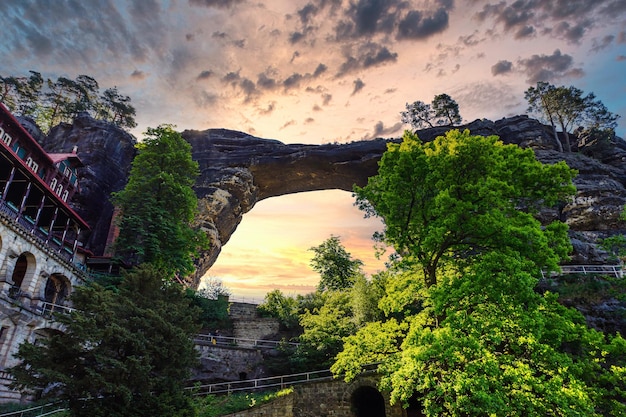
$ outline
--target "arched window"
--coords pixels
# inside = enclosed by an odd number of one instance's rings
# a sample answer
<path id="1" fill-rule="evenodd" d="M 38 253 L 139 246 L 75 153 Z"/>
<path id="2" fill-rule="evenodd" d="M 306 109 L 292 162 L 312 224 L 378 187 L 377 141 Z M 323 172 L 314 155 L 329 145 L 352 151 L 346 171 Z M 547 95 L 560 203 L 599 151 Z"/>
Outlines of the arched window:
<path id="1" fill-rule="evenodd" d="M 53 310 L 55 306 L 63 305 L 65 301 L 69 294 L 69 288 L 67 284 L 67 280 L 61 275 L 57 274 L 52 274 L 48 279 L 46 283 L 44 298 L 45 302 L 51 304 L 46 310 Z"/>
<path id="2" fill-rule="evenodd" d="M 12 298 L 17 298 L 20 294 L 20 289 L 26 274 L 28 266 L 28 262 L 27 258 L 25 254 L 21 254 L 17 259 L 15 265 L 12 276 L 12 287 L 9 294 Z"/>
<path id="3" fill-rule="evenodd" d="M 69 193 L 68 190 L 65 190 L 63 193 L 62 197 L 63 201 L 67 202 L 68 197 Z"/>
<path id="4" fill-rule="evenodd" d="M 54 191 L 56 188 L 57 184 L 57 180 L 58 179 L 54 178 L 50 181 L 50 188 Z"/>

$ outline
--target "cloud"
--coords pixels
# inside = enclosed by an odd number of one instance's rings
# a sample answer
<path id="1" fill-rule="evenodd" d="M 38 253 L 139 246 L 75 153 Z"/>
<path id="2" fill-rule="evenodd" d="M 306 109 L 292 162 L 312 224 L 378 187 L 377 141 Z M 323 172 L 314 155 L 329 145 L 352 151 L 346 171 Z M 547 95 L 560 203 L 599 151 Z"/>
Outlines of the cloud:
<path id="1" fill-rule="evenodd" d="M 502 60 L 492 66 L 491 69 L 492 75 L 495 76 L 510 73 L 512 69 L 512 62 L 511 62 L 507 60 Z"/>
<path id="2" fill-rule="evenodd" d="M 410 11 L 399 23 L 397 38 L 400 39 L 410 39 L 414 40 L 419 39 L 425 39 L 437 33 L 444 31 L 448 27 L 449 21 L 449 16 L 447 10 L 440 8 L 432 16 L 425 16 L 423 12 L 415 10 Z"/>
<path id="3" fill-rule="evenodd" d="M 392 137 L 397 136 L 397 134 L 402 132 L 403 128 L 403 123 L 399 122 L 390 127 L 385 127 L 383 121 L 378 121 L 375 126 L 373 132 L 362 137 L 361 140 L 370 140 L 383 137 Z"/>
<path id="4" fill-rule="evenodd" d="M 361 91 L 364 88 L 365 84 L 360 78 L 353 81 L 354 88 L 351 95 L 354 95 Z"/>
<path id="5" fill-rule="evenodd" d="M 204 70 L 200 72 L 197 77 L 197 80 L 205 80 L 210 78 L 214 75 L 213 71 L 209 70 Z"/>
<path id="6" fill-rule="evenodd" d="M 558 48 L 552 55 L 533 55 L 529 58 L 525 59 L 520 59 L 517 64 L 519 69 L 528 76 L 527 82 L 534 84 L 539 81 L 551 82 L 566 77 L 572 77 L 577 78 L 583 75 L 583 70 L 580 68 L 573 68 L 573 57 L 567 54 L 562 54 Z"/>
<path id="7" fill-rule="evenodd" d="M 358 46 L 357 51 L 353 53 L 353 51 L 349 47 L 344 50 L 345 61 L 340 66 L 336 77 L 341 77 L 359 70 L 382 65 L 389 63 L 396 63 L 399 54 L 390 51 L 387 47 L 374 42 L 368 42 Z"/>
<path id="8" fill-rule="evenodd" d="M 144 79 L 149 75 L 143 71 L 139 70 L 134 70 L 131 74 L 131 78 L 139 80 L 142 80 Z"/>
<path id="9" fill-rule="evenodd" d="M 230 8 L 234 6 L 243 2 L 245 0 L 189 0 L 189 4 L 192 6 L 196 6 L 212 8 Z"/>
<path id="10" fill-rule="evenodd" d="M 615 36 L 611 35 L 606 35 L 599 41 L 596 39 L 593 40 L 593 45 L 591 49 L 594 52 L 598 52 L 610 46 L 615 39 Z"/>
<path id="11" fill-rule="evenodd" d="M 626 12 L 626 3 L 622 0 L 561 0 L 551 1 L 523 0 L 512 1 L 503 0 L 495 3 L 487 2 L 480 11 L 475 14 L 475 18 L 481 22 L 491 19 L 502 26 L 505 32 L 513 32 L 516 39 L 525 39 L 534 35 L 538 32 L 565 40 L 570 43 L 579 43 L 591 28 L 604 24 L 607 19 L 619 19 L 619 15 Z"/>

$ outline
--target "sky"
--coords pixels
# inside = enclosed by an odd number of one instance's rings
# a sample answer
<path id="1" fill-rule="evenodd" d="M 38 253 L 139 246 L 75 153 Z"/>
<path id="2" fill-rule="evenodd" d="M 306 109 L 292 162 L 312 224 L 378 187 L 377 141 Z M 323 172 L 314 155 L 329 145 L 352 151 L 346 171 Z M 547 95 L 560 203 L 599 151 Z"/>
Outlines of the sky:
<path id="1" fill-rule="evenodd" d="M 406 104 L 419 100 L 429 103 L 436 94 L 447 93 L 458 103 L 464 122 L 482 118 L 494 120 L 527 112 L 524 91 L 539 81 L 580 88 L 586 93 L 593 92 L 612 112 L 622 116 L 616 134 L 626 138 L 626 0 L 121 0 L 0 0 L 0 76 L 26 76 L 31 69 L 47 78 L 93 76 L 103 89 L 116 86 L 121 93 L 130 97 L 137 111 L 138 127 L 131 132 L 140 139 L 146 128 L 169 122 L 179 129 L 227 128 L 286 143 L 342 143 L 379 137 L 399 137 L 408 126 L 399 121 Z M 364 272 L 369 275 L 384 268 L 383 259 L 375 259 L 371 234 L 382 227 L 378 219 L 363 219 L 350 193 L 333 190 L 278 197 L 261 201 L 246 215 L 206 277 L 220 280 L 237 297 L 261 300 L 266 292 L 278 289 L 291 296 L 313 291 L 319 279 L 309 266 L 312 248 L 334 234 L 354 257 L 364 261 Z"/>

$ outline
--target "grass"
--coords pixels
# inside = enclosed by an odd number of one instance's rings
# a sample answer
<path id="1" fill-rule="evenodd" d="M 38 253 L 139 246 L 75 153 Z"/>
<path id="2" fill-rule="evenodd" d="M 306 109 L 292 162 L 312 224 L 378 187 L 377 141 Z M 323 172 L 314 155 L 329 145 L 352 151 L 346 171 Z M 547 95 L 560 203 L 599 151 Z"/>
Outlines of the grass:
<path id="1" fill-rule="evenodd" d="M 291 394 L 294 388 L 288 388 L 278 391 L 255 393 L 236 393 L 225 395 L 211 395 L 203 397 L 198 397 L 194 400 L 194 404 L 198 417 L 216 417 L 225 415 L 248 409 L 252 407 L 267 403 L 273 400 Z"/>

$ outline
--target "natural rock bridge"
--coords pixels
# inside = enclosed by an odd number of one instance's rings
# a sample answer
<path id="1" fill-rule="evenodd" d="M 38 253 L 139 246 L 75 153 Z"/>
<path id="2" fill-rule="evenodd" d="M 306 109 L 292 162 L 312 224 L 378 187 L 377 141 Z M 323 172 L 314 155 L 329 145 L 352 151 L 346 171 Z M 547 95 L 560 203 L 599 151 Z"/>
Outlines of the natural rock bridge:
<path id="1" fill-rule="evenodd" d="M 262 139 L 244 133 L 222 129 L 211 129 L 203 131 L 186 130 L 181 134 L 192 145 L 193 159 L 199 162 L 201 173 L 195 188 L 200 204 L 199 223 L 211 237 L 211 247 L 201 255 L 193 284 L 197 286 L 201 278 L 214 263 L 223 246 L 234 232 L 245 213 L 251 210 L 257 202 L 266 198 L 300 192 L 330 189 L 352 190 L 354 184 L 364 185 L 369 177 L 377 173 L 377 165 L 389 140 L 381 139 L 343 144 L 312 145 L 286 144 L 276 140 Z M 566 154 L 556 151 L 557 146 L 550 128 L 524 115 L 494 121 L 478 120 L 461 127 L 479 135 L 498 135 L 503 142 L 533 148 L 539 160 L 548 163 L 564 160 L 580 173 L 575 180 L 578 192 L 574 201 L 556 211 L 542 212 L 543 220 L 558 217 L 570 226 L 574 248 L 573 263 L 581 264 L 600 263 L 606 261 L 591 242 L 608 234 L 622 231 L 619 215 L 626 200 L 626 142 L 617 139 L 612 145 L 588 143 L 576 153 Z M 102 255 L 108 239 L 113 207 L 110 202 L 110 194 L 123 188 L 135 153 L 133 136 L 111 125 L 82 115 L 71 124 L 56 126 L 47 137 L 26 126 L 48 152 L 69 152 L 75 145 L 85 166 L 81 173 L 81 192 L 75 202 L 76 211 L 93 227 L 87 246 L 96 255 Z M 420 139 L 426 141 L 444 133 L 450 127 L 438 127 L 417 132 Z"/>

